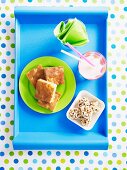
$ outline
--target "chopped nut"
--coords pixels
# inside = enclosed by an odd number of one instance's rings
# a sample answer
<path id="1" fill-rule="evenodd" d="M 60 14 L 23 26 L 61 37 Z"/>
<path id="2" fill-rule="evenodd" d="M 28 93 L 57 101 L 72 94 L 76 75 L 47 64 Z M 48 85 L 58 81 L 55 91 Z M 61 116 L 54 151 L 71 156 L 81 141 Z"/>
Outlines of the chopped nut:
<path id="1" fill-rule="evenodd" d="M 85 106 L 82 106 L 79 108 L 81 112 L 84 112 L 85 110 Z"/>
<path id="2" fill-rule="evenodd" d="M 78 119 L 82 117 L 81 113 L 80 112 L 76 114 L 75 115 L 76 119 Z"/>

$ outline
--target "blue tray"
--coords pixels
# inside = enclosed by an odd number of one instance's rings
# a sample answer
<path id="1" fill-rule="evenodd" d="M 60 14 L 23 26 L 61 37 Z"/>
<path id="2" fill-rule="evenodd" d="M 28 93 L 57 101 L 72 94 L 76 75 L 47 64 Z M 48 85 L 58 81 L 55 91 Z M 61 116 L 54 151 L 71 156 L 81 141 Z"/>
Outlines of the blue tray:
<path id="1" fill-rule="evenodd" d="M 14 134 L 14 138 L 13 143 L 14 149 L 89 149 L 94 150 L 96 149 L 103 150 L 108 148 L 108 140 L 107 133 L 108 135 L 107 118 L 107 108 L 104 111 L 92 130 L 86 131 L 82 129 L 73 123 L 69 121 L 66 117 L 66 113 L 69 107 L 77 95 L 79 91 L 83 89 L 87 90 L 105 102 L 106 106 L 107 106 L 107 75 L 106 74 L 101 78 L 97 80 L 90 81 L 86 80 L 79 74 L 77 66 L 78 62 L 66 56 L 60 52 L 61 48 L 61 43 L 54 37 L 53 32 L 55 27 L 61 20 L 65 20 L 76 17 L 85 23 L 86 25 L 90 41 L 87 45 L 79 48 L 82 53 L 89 51 L 97 51 L 101 52 L 106 57 L 106 44 L 107 40 L 106 36 L 107 32 L 107 17 L 108 13 L 107 8 L 100 7 L 94 8 L 68 8 L 26 7 L 15 7 L 16 39 L 16 52 L 15 75 L 15 117 Z M 50 115 L 46 115 L 40 114 L 30 109 L 23 101 L 19 93 L 18 84 L 19 78 L 22 71 L 25 66 L 32 60 L 36 58 L 43 56 L 52 56 L 57 57 L 65 61 L 72 69 L 75 75 L 76 79 L 77 86 L 75 94 L 73 99 L 69 105 L 64 109 L 58 113 Z"/>

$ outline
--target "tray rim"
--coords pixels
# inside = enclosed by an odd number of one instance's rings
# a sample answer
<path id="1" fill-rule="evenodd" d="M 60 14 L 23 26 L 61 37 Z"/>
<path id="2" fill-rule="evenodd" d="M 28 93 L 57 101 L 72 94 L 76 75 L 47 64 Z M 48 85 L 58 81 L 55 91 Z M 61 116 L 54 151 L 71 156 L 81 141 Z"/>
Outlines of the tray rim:
<path id="1" fill-rule="evenodd" d="M 19 30 L 20 32 L 20 28 L 18 18 L 17 20 L 16 15 L 20 13 L 20 12 L 27 13 L 27 12 L 31 14 L 33 12 L 35 12 L 35 14 L 42 13 L 50 13 L 48 14 L 55 13 L 83 13 L 83 15 L 87 13 L 94 15 L 94 13 L 101 15 L 102 12 L 104 12 L 106 21 L 107 19 L 108 13 L 108 8 L 106 7 L 81 7 L 79 12 L 79 7 L 72 7 L 74 8 L 68 7 L 64 7 L 64 9 L 59 7 L 31 7 L 28 9 L 27 7 L 21 6 L 23 7 L 15 7 L 15 41 L 16 47 L 15 52 L 15 56 L 17 56 L 19 49 L 18 51 L 17 45 L 18 39 L 20 39 L 18 32 Z M 14 84 L 15 87 L 13 88 L 15 89 L 14 100 L 15 107 L 14 114 L 14 119 L 15 123 L 14 128 L 14 136 L 13 145 L 14 149 L 19 149 L 19 144 L 17 147 L 16 142 L 20 144 L 21 144 L 19 140 L 20 140 L 20 135 L 25 134 L 30 134 L 30 132 L 20 132 L 19 129 L 19 119 L 18 114 L 16 114 L 17 107 L 16 104 L 16 96 L 18 92 L 18 85 L 17 81 L 18 78 L 16 77 Z M 106 132 L 105 136 L 102 135 L 104 138 L 106 144 L 104 149 L 104 147 L 101 148 L 100 146 L 97 147 L 96 145 L 96 149 L 101 150 L 105 149 L 106 151 L 108 148 L 108 121 L 107 106 L 107 102 L 106 104 L 106 120 L 107 118 L 106 125 Z M 106 29 L 105 36 L 106 41 L 105 48 L 105 56 L 107 59 L 107 21 L 106 22 Z M 17 75 L 17 65 L 18 63 L 16 59 L 15 66 L 15 75 Z M 84 146 L 83 148 L 77 148 L 75 147 L 75 149 L 89 149 L 87 150 L 91 149 Z M 64 147 L 63 148 L 57 147 L 53 148 L 50 148 L 48 149 L 64 149 Z M 107 98 L 107 85 L 106 87 L 106 100 Z M 47 149 L 49 148 L 47 146 L 46 148 L 41 147 L 41 149 Z M 108 76 L 106 72 L 106 74 L 106 81 L 107 83 L 107 78 Z M 24 146 L 24 149 L 32 149 L 28 147 L 25 148 Z M 72 151 L 74 148 L 71 148 Z M 69 147 L 65 148 L 65 149 L 69 149 L 67 148 Z M 33 133 L 36 134 L 37 132 Z M 33 149 L 35 149 L 34 146 Z M 21 149 L 23 149 L 22 147 Z M 43 132 L 42 133 L 43 135 Z"/>
<path id="2" fill-rule="evenodd" d="M 63 7 L 65 8 L 61 7 L 50 7 L 44 6 L 46 7 L 34 6 L 28 6 L 30 7 L 24 6 L 15 6 L 14 11 L 15 15 L 17 14 L 24 13 L 28 13 L 30 14 L 34 12 L 34 14 L 43 13 L 50 14 L 55 13 L 53 14 L 58 13 L 76 13 L 74 12 L 78 13 L 85 14 L 85 13 L 93 15 L 98 14 L 102 15 L 101 14 L 102 12 L 105 16 L 106 19 L 108 15 L 108 6 L 102 7 L 104 6 L 96 6 L 98 7 L 91 6 L 81 7 L 83 6 L 77 7 Z"/>
<path id="3" fill-rule="evenodd" d="M 85 140 L 83 142 L 81 139 L 81 142 L 77 144 L 76 141 L 74 142 L 75 137 L 72 137 L 72 139 L 68 144 L 68 141 L 64 140 L 65 139 L 64 136 L 59 133 L 54 133 L 56 132 L 51 133 L 47 132 L 39 133 L 41 132 L 32 133 L 34 132 L 19 132 L 15 137 L 14 142 L 13 140 L 14 150 L 21 150 L 19 149 L 26 150 L 34 150 L 41 149 L 45 150 L 49 149 L 54 150 L 58 149 L 59 150 L 95 150 L 107 150 L 108 148 L 108 141 L 107 137 L 104 136 L 93 132 L 92 134 L 91 132 L 91 137 L 93 137 L 93 136 L 97 138 L 96 143 L 93 141 L 95 140 L 87 139 L 87 136 L 85 136 Z M 58 138 L 62 140 L 60 140 L 56 142 L 48 140 L 49 136 L 56 137 Z M 23 138 L 27 139 L 24 142 Z M 36 147 L 36 145 L 37 143 L 38 147 Z M 42 137 L 46 136 L 45 137 L 45 138 Z M 30 145 L 27 144 L 30 143 Z M 65 141 L 64 143 L 63 140 Z M 43 140 L 43 145 L 42 143 Z M 34 137 L 34 141 L 33 139 Z M 35 144 L 35 140 L 36 142 Z M 78 138 L 78 135 L 77 136 Z"/>

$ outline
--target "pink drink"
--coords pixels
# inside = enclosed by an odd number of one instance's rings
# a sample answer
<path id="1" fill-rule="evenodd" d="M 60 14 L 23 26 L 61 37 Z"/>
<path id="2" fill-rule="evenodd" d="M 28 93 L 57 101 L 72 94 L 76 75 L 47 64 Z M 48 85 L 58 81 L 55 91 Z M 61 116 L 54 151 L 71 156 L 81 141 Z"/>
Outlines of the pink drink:
<path id="1" fill-rule="evenodd" d="M 87 58 L 88 56 L 89 61 L 90 61 L 96 66 L 91 66 L 89 63 L 85 62 L 83 62 L 79 61 L 79 66 L 78 64 L 79 72 L 84 78 L 91 80 L 97 79 L 103 76 L 103 75 L 106 71 L 106 61 L 105 57 L 101 54 L 97 52 L 88 52 L 84 54 L 84 58 L 85 57 Z M 83 57 L 81 58 L 83 59 Z M 84 60 L 85 61 L 85 58 Z"/>

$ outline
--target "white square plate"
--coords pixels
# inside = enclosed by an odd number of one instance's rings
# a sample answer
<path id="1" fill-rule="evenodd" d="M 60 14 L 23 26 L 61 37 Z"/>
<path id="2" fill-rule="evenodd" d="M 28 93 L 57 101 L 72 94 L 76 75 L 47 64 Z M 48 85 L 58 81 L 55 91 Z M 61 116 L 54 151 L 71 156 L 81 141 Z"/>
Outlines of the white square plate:
<path id="1" fill-rule="evenodd" d="M 81 90 L 75 99 L 71 106 L 68 110 L 66 114 L 66 115 L 68 119 L 82 128 L 86 130 L 88 130 L 92 129 L 95 124 L 102 113 L 105 107 L 105 106 L 104 102 L 93 95 L 87 91 L 86 90 L 82 90 L 82 92 Z M 85 97 L 89 99 L 91 101 L 98 101 L 100 109 L 98 112 L 92 115 L 92 118 L 89 124 L 84 126 L 80 125 L 82 124 L 80 123 L 76 120 L 71 119 L 69 116 L 69 111 L 75 107 L 76 107 L 77 104 L 79 100 L 80 99 L 82 98 Z"/>

